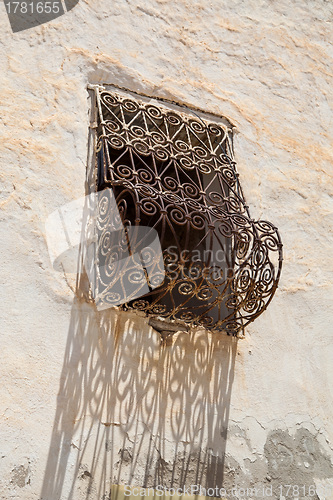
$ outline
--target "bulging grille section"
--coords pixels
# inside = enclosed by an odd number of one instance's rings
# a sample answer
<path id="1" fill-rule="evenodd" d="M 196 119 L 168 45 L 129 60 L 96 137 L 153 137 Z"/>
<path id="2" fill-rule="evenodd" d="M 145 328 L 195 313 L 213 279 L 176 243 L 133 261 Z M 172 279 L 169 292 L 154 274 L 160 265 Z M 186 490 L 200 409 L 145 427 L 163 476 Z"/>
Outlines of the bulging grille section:
<path id="1" fill-rule="evenodd" d="M 138 299 L 125 303 L 121 307 L 143 310 L 149 315 L 184 321 L 193 326 L 203 326 L 214 331 L 223 331 L 235 335 L 265 310 L 277 287 L 282 265 L 282 244 L 276 227 L 269 222 L 252 220 L 242 192 L 232 150 L 232 128 L 224 123 L 217 123 L 171 108 L 167 105 L 127 96 L 98 87 L 96 93 L 98 115 L 96 149 L 96 190 L 112 189 L 124 227 L 149 226 L 157 231 L 163 252 L 165 275 L 163 283 Z M 103 296 L 103 283 L 96 283 L 97 295 Z M 102 226 L 99 237 L 105 241 Z"/>

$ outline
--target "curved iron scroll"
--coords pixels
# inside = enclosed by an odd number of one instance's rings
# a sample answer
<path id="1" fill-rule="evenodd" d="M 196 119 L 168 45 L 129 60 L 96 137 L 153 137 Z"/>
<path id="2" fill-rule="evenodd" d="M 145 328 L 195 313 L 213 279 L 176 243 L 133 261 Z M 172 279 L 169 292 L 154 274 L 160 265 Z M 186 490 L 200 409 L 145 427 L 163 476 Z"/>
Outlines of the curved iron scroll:
<path id="1" fill-rule="evenodd" d="M 196 118 L 165 106 L 131 98 L 100 88 L 96 91 L 98 105 L 96 178 L 97 190 L 112 187 L 124 226 L 152 226 L 159 234 L 163 252 L 166 275 L 163 284 L 139 299 L 127 303 L 121 307 L 139 309 L 148 314 L 186 322 L 191 325 L 201 325 L 214 331 L 224 330 L 228 333 L 235 335 L 265 310 L 277 287 L 282 265 L 282 244 L 276 227 L 269 222 L 251 220 L 240 185 L 232 151 L 232 129 L 226 125 Z M 103 282 L 97 284 L 97 295 L 103 295 Z"/>

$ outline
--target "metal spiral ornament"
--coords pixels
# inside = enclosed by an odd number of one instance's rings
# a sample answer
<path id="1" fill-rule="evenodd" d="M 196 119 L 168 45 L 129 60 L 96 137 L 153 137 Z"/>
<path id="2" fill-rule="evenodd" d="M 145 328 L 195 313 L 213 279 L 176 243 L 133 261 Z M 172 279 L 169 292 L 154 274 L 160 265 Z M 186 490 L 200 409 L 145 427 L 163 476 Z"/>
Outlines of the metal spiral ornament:
<path id="1" fill-rule="evenodd" d="M 148 314 L 185 322 L 192 326 L 202 326 L 213 331 L 223 331 L 235 336 L 265 310 L 277 288 L 282 266 L 282 243 L 277 228 L 270 222 L 252 220 L 240 184 L 232 149 L 232 129 L 226 125 L 193 118 L 193 114 L 173 111 L 162 103 L 155 105 L 143 100 L 125 97 L 120 93 L 99 88 L 96 92 L 98 114 L 96 162 L 96 185 L 99 189 L 112 188 L 125 226 L 152 226 L 159 235 L 164 256 L 165 278 L 162 284 L 141 298 L 122 305 L 124 309 L 138 309 Z M 105 257 L 107 273 L 116 273 L 117 265 L 111 254 L 115 244 L 103 231 L 103 218 L 99 219 L 100 250 Z M 102 296 L 106 277 L 97 273 L 97 290 Z M 140 287 L 144 282 L 144 276 L 134 273 L 132 278 Z M 111 303 L 114 299 L 111 289 L 105 299 Z"/>

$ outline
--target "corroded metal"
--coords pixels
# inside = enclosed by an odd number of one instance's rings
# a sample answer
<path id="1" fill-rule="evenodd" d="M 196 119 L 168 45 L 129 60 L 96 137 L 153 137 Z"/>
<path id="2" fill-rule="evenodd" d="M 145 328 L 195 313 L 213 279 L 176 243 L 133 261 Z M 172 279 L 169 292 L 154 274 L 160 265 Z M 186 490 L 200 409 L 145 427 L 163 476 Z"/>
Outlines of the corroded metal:
<path id="1" fill-rule="evenodd" d="M 170 108 L 162 103 L 157 104 L 97 88 L 96 92 L 98 109 L 96 161 L 96 189 L 112 188 L 125 226 L 149 226 L 157 229 L 163 251 L 166 275 L 163 284 L 138 300 L 131 301 L 121 307 L 138 309 L 155 316 L 184 321 L 190 325 L 202 325 L 214 331 L 224 330 L 230 334 L 236 334 L 265 310 L 277 287 L 282 265 L 282 244 L 276 227 L 269 222 L 252 220 L 240 186 L 232 149 L 232 129 L 227 125 L 205 120 Z M 99 283 L 99 291 L 104 285 Z"/>

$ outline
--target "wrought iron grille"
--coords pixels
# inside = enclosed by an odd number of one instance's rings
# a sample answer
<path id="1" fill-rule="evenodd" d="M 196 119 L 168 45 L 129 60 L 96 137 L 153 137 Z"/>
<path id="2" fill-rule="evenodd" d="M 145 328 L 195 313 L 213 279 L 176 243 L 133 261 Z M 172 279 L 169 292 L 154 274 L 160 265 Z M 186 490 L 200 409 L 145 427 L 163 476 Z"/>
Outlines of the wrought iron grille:
<path id="1" fill-rule="evenodd" d="M 96 190 L 112 187 L 124 226 L 152 226 L 158 233 L 163 251 L 166 276 L 162 284 L 137 300 L 127 302 L 122 307 L 142 310 L 148 314 L 175 320 L 182 320 L 193 326 L 201 325 L 213 331 L 223 331 L 235 335 L 265 310 L 277 287 L 282 265 L 282 244 L 276 227 L 269 222 L 252 220 L 240 186 L 232 149 L 232 128 L 225 124 L 194 117 L 191 111 L 184 113 L 163 103 L 130 97 L 96 86 L 97 111 Z M 105 294 L 106 285 L 97 274 L 96 296 L 112 305 L 112 294 Z M 101 225 L 100 234 L 102 241 L 103 229 Z"/>

